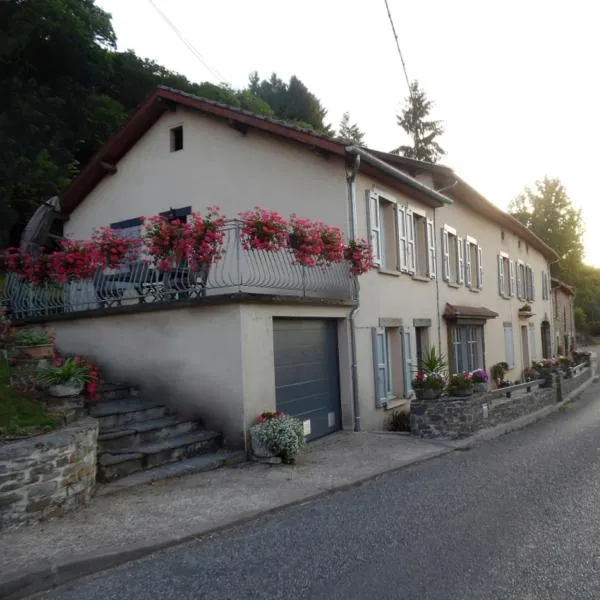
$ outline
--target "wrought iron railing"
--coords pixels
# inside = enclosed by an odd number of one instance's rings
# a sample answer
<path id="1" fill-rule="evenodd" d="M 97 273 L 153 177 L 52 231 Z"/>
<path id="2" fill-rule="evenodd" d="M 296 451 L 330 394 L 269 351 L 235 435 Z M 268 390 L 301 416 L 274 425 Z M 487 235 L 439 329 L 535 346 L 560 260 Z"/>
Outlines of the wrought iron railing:
<path id="1" fill-rule="evenodd" d="M 10 274 L 5 275 L 3 286 L 0 282 L 0 305 L 6 305 L 14 318 L 41 317 L 76 311 L 99 310 L 119 306 L 155 303 L 165 303 L 204 297 L 239 294 L 269 295 L 339 300 L 351 300 L 356 298 L 357 292 L 356 278 L 350 273 L 350 266 L 346 262 L 320 267 L 305 267 L 294 263 L 294 258 L 289 250 L 270 252 L 244 249 L 241 242 L 241 222 L 229 220 L 224 227 L 223 257 L 204 271 L 193 271 L 184 264 L 173 272 L 163 272 L 140 259 L 117 269 L 100 271 L 91 279 L 62 285 L 56 284 L 35 287 Z"/>

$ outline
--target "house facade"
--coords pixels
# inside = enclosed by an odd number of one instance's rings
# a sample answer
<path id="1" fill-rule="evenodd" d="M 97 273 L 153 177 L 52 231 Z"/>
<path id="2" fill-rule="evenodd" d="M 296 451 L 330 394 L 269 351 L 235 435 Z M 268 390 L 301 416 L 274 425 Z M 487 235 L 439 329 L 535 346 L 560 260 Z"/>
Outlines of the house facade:
<path id="1" fill-rule="evenodd" d="M 576 333 L 574 315 L 574 311 L 575 289 L 557 278 L 551 278 L 551 289 L 553 305 L 553 314 L 557 353 L 567 355 L 575 345 Z"/>
<path id="2" fill-rule="evenodd" d="M 500 360 L 509 363 L 511 379 L 517 379 L 530 362 L 554 353 L 555 339 L 548 263 L 557 259 L 556 253 L 524 227 L 483 198 L 449 169 L 357 148 L 277 122 L 168 89 L 159 89 L 91 162 L 61 198 L 65 237 L 87 240 L 95 228 L 109 225 L 127 235 L 139 235 L 143 215 L 161 214 L 179 218 L 216 204 L 229 218 L 258 205 L 289 217 L 292 213 L 340 227 L 347 237 L 362 237 L 372 242 L 376 267 L 356 281 L 345 264 L 313 269 L 292 265 L 288 257 L 244 252 L 239 240 L 239 223 L 228 222 L 224 258 L 212 266 L 199 294 L 192 283 L 165 296 L 164 289 L 132 274 L 143 268 L 138 266 L 121 276 L 117 302 L 100 294 L 97 282 L 89 285 L 76 309 L 22 313 L 22 319 L 50 324 L 62 351 L 94 356 L 111 378 L 140 384 L 146 395 L 159 397 L 184 413 L 200 415 L 209 426 L 222 429 L 231 445 L 245 444 L 247 430 L 261 411 L 279 409 L 301 418 L 310 440 L 343 428 L 381 429 L 391 410 L 411 400 L 411 381 L 421 356 L 431 345 L 448 357 L 450 372 L 487 368 Z"/>

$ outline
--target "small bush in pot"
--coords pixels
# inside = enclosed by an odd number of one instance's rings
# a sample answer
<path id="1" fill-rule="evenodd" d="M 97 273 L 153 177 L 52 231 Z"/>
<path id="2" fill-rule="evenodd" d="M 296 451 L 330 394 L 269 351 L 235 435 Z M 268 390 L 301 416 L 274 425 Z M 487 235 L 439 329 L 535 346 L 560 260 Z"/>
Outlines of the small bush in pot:
<path id="1" fill-rule="evenodd" d="M 280 458 L 285 463 L 290 464 L 294 463 L 296 457 L 305 444 L 303 425 L 299 420 L 280 412 L 264 412 L 257 419 L 257 423 L 251 427 L 250 432 L 254 448 L 256 441 L 272 455 Z"/>
<path id="2" fill-rule="evenodd" d="M 451 376 L 448 386 L 448 392 L 450 396 L 468 396 L 473 394 L 473 382 L 470 373 L 465 372 L 463 373 L 455 374 Z"/>
<path id="3" fill-rule="evenodd" d="M 483 369 L 475 369 L 471 374 L 471 379 L 473 383 L 474 389 L 475 392 L 479 393 L 488 391 L 488 381 L 489 379 L 487 371 Z"/>
<path id="4" fill-rule="evenodd" d="M 418 371 L 412 381 L 412 387 L 419 399 L 424 399 L 439 398 L 443 391 L 446 385 L 446 378 L 440 373 L 426 373 L 422 371 Z"/>
<path id="5" fill-rule="evenodd" d="M 27 358 L 34 359 L 40 359 L 49 358 L 54 355 L 54 339 L 47 331 L 39 329 L 19 329 L 15 335 L 15 346 L 20 354 Z"/>
<path id="6" fill-rule="evenodd" d="M 42 386 L 47 388 L 50 395 L 61 397 L 77 395 L 83 391 L 87 384 L 91 383 L 96 381 L 96 373 L 94 369 L 90 367 L 88 363 L 76 357 L 76 358 L 59 359 L 49 366 L 41 370 L 37 376 L 37 380 Z"/>
<path id="7" fill-rule="evenodd" d="M 506 362 L 500 362 L 492 365 L 490 372 L 491 372 L 491 376 L 497 388 L 503 387 L 504 378 L 509 367 Z"/>

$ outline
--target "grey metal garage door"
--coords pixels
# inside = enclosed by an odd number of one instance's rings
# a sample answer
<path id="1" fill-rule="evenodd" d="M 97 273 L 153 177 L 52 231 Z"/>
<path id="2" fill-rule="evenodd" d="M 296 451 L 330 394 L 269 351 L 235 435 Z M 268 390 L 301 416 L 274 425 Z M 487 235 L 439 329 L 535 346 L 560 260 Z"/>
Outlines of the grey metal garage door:
<path id="1" fill-rule="evenodd" d="M 274 342 L 276 403 L 277 409 L 293 416 L 305 423 L 305 431 L 310 431 L 306 440 L 310 441 L 341 429 L 340 410 L 337 341 L 337 325 L 334 320 L 320 319 L 274 319 Z"/>

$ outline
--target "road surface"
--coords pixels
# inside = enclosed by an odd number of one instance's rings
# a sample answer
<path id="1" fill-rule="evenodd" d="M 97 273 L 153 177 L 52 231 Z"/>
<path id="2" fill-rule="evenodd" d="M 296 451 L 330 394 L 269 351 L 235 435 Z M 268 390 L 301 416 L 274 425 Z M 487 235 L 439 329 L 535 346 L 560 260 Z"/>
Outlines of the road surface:
<path id="1" fill-rule="evenodd" d="M 531 599 L 589 600 L 600 599 L 600 384 L 593 384 L 579 401 L 530 427 L 467 451 L 452 453 L 321 499 L 86 578 L 39 596 L 46 600 L 200 600 L 315 599 L 320 600 L 389 599 L 442 600 Z"/>

